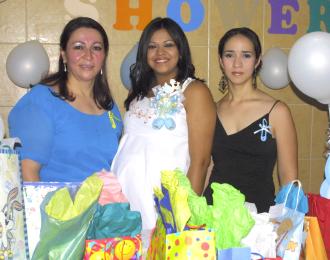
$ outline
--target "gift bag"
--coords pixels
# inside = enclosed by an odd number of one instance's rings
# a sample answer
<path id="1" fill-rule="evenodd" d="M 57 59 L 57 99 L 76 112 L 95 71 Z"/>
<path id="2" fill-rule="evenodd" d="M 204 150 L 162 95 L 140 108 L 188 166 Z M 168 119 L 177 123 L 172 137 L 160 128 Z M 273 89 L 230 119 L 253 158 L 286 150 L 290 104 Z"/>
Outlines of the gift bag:
<path id="1" fill-rule="evenodd" d="M 25 237 L 24 224 L 24 211 L 20 170 L 19 157 L 18 152 L 7 146 L 6 147 L 2 146 L 0 141 L 0 217 L 0 259 L 24 259 L 28 258 L 28 248 Z"/>
<path id="2" fill-rule="evenodd" d="M 307 234 L 305 248 L 305 259 L 307 260 L 311 260 L 315 259 L 320 260 L 328 260 L 327 255 L 322 237 L 321 232 L 317 218 L 315 217 L 306 216 L 305 219 L 305 229 Z"/>
<path id="3" fill-rule="evenodd" d="M 188 230 L 176 233 L 166 234 L 165 229 L 162 223 L 158 218 L 156 227 L 153 232 L 149 248 L 148 250 L 147 259 L 159 260 L 168 259 L 178 259 L 182 260 L 189 259 L 216 259 L 215 244 L 215 236 L 214 232 L 208 229 L 200 230 Z"/>
<path id="4" fill-rule="evenodd" d="M 41 224 L 41 216 L 40 207 L 42 202 L 45 198 L 48 193 L 56 190 L 63 187 L 69 187 L 73 189 L 77 189 L 81 183 L 77 183 L 53 182 L 23 182 L 23 192 L 24 204 L 26 215 L 26 220 L 27 234 L 28 240 L 29 254 L 32 255 L 36 246 L 39 241 L 39 237 Z"/>
<path id="5" fill-rule="evenodd" d="M 100 259 L 127 260 L 142 260 L 142 252 L 141 237 L 142 236 L 138 235 L 134 237 L 126 236 L 113 238 L 99 239 L 86 240 L 85 247 L 85 253 L 84 260 Z"/>
<path id="6" fill-rule="evenodd" d="M 303 206 L 306 205 L 307 198 L 304 194 L 300 181 L 295 180 L 280 189 L 279 194 L 276 195 L 276 199 L 277 198 L 281 197 L 285 194 L 283 203 L 278 204 L 270 208 L 270 212 L 275 207 L 281 209 L 279 216 L 275 220 L 279 223 L 279 227 L 283 228 L 285 226 L 281 223 L 287 223 L 287 229 L 282 233 L 278 239 L 277 246 L 277 255 L 281 257 L 285 260 L 292 260 L 299 259 L 301 249 L 305 239 L 305 235 L 303 230 L 304 226 L 304 219 L 305 213 L 304 211 L 308 210 L 308 206 Z M 292 201 L 296 204 L 287 205 L 287 201 Z M 298 182 L 298 186 L 294 185 Z M 278 202 L 278 199 L 274 200 Z"/>
<path id="7" fill-rule="evenodd" d="M 70 194 L 70 190 L 66 187 L 60 189 L 47 194 L 41 205 L 41 221 L 40 240 L 35 249 L 32 259 L 39 260 L 71 260 L 82 259 L 84 254 L 86 234 L 91 220 L 95 212 L 99 195 L 103 184 L 102 180 L 95 175 L 92 175 L 83 182 L 75 194 Z"/>
<path id="8" fill-rule="evenodd" d="M 307 194 L 308 198 L 309 208 L 308 216 L 313 216 L 317 217 L 321 232 L 329 260 L 330 258 L 330 200 L 322 197 L 320 195 L 316 194 L 309 194 L 311 193 Z"/>
<path id="9" fill-rule="evenodd" d="M 227 249 L 217 250 L 217 260 L 250 260 L 251 258 L 251 249 L 248 247 L 243 247 L 241 248 L 231 248 Z"/>
<path id="10" fill-rule="evenodd" d="M 244 247 L 242 248 L 231 248 L 222 250 L 218 250 L 217 259 L 218 260 L 282 260 L 282 258 L 280 257 L 263 257 L 263 255 L 258 253 L 251 252 L 251 249 L 248 247 Z"/>
<path id="11" fill-rule="evenodd" d="M 257 253 L 253 253 L 252 251 L 251 256 L 251 260 L 282 260 L 282 258 L 280 257 L 273 257 L 275 258 L 271 257 L 270 258 L 268 257 L 263 257 L 261 254 Z"/>

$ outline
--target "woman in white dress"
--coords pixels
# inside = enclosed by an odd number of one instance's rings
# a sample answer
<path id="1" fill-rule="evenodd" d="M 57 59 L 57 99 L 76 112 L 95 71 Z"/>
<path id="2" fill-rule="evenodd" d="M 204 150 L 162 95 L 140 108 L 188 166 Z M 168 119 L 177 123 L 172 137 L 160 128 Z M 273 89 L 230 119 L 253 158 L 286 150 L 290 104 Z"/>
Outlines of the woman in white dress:
<path id="1" fill-rule="evenodd" d="M 209 164 L 216 117 L 215 106 L 210 91 L 206 85 L 194 75 L 195 69 L 192 63 L 190 51 L 186 36 L 178 24 L 169 18 L 155 18 L 147 25 L 142 34 L 139 43 L 136 62 L 131 68 L 132 88 L 125 102 L 126 111 L 124 118 L 124 131 L 117 154 L 112 165 L 112 171 L 117 175 L 122 188 L 130 203 L 132 210 L 141 211 L 144 232 L 150 230 L 155 226 L 157 215 L 154 204 L 153 195 L 153 187 L 160 187 L 160 170 L 173 170 L 178 167 L 187 175 L 196 194 L 202 194 Z"/>

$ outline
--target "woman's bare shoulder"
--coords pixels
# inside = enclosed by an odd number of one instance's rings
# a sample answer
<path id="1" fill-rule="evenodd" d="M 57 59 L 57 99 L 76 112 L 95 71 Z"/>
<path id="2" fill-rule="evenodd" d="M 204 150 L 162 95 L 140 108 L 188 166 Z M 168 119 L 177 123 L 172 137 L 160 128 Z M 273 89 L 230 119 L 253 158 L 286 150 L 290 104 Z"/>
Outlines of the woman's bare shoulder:
<path id="1" fill-rule="evenodd" d="M 209 88 L 205 83 L 199 80 L 194 80 L 189 83 L 189 85 L 185 88 L 184 93 L 185 97 L 188 98 L 192 96 L 200 96 L 200 98 L 206 97 L 207 98 L 212 98 L 213 101 L 213 98 Z"/>

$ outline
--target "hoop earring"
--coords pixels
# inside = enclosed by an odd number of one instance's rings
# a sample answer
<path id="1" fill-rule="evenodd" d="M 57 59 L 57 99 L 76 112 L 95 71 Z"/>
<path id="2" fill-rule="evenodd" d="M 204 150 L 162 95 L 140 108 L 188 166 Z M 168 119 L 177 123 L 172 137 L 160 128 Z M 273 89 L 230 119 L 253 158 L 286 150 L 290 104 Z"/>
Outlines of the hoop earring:
<path id="1" fill-rule="evenodd" d="M 101 75 L 103 75 L 103 71 L 101 67 L 100 74 Z"/>
<path id="2" fill-rule="evenodd" d="M 257 86 L 257 79 L 256 81 L 257 74 L 256 69 L 254 69 L 252 83 L 253 88 L 256 88 Z"/>
<path id="3" fill-rule="evenodd" d="M 64 72 L 67 72 L 67 67 L 66 63 L 63 62 L 64 68 Z"/>
<path id="4" fill-rule="evenodd" d="M 219 90 L 223 93 L 225 92 L 228 86 L 228 81 L 226 76 L 224 75 L 222 75 L 222 76 L 219 83 Z"/>

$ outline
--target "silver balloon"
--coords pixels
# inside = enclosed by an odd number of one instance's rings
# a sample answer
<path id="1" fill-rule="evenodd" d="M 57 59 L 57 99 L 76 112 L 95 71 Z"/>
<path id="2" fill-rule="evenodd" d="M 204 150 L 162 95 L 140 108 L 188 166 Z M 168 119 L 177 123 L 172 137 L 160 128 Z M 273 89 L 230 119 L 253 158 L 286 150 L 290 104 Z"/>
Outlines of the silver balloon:
<path id="1" fill-rule="evenodd" d="M 262 57 L 262 67 L 260 71 L 260 78 L 264 84 L 268 87 L 272 89 L 278 89 L 286 87 L 290 82 L 288 71 L 288 58 L 285 52 L 279 48 L 273 47 L 268 50 Z"/>
<path id="2" fill-rule="evenodd" d="M 307 34 L 306 34 L 297 40 L 294 44 L 289 53 L 288 62 L 288 68 L 291 79 L 297 88 L 305 94 L 325 104 L 330 104 L 330 51 L 330 33 L 324 32 L 312 32 Z"/>
<path id="3" fill-rule="evenodd" d="M 126 56 L 123 61 L 121 65 L 120 72 L 121 80 L 126 89 L 130 90 L 131 89 L 130 70 L 130 66 L 136 62 L 137 51 L 138 49 L 138 44 L 135 44 L 133 47 Z"/>
<path id="4" fill-rule="evenodd" d="M 50 64 L 48 56 L 45 50 L 41 44 L 37 40 L 33 40 L 18 45 L 10 52 L 7 58 L 6 65 L 6 69 L 9 79 L 16 85 L 20 87 L 27 88 L 32 84 L 36 84 L 48 73 Z"/>

